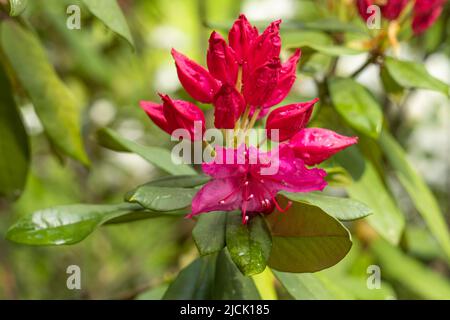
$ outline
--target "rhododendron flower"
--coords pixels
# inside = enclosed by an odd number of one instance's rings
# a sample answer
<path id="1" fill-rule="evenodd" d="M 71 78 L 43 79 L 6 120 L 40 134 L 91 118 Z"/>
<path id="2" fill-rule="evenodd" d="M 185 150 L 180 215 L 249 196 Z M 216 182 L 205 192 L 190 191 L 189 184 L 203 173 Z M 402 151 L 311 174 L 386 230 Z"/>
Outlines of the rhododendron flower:
<path id="1" fill-rule="evenodd" d="M 249 216 L 259 213 L 271 213 L 276 206 L 279 211 L 287 210 L 280 207 L 275 197 L 279 191 L 302 192 L 309 192 L 323 189 L 326 185 L 324 178 L 327 174 L 324 170 L 315 168 L 311 169 L 306 168 L 303 161 L 295 156 L 293 151 L 286 145 L 281 146 L 278 151 L 262 152 L 258 148 L 242 145 L 237 149 L 217 148 L 214 161 L 202 165 L 203 172 L 214 178 L 200 189 L 192 201 L 192 212 L 189 217 L 202 213 L 214 211 L 230 211 L 240 209 L 242 213 L 243 223 L 247 222 Z M 266 175 L 263 171 L 274 165 L 275 161 L 277 165 L 276 173 Z"/>
<path id="2" fill-rule="evenodd" d="M 231 28 L 228 35 L 229 45 L 219 33 L 213 31 L 210 37 L 207 55 L 207 62 L 208 70 L 180 53 L 173 49 L 172 54 L 175 61 L 179 79 L 185 90 L 195 99 L 203 103 L 212 103 L 215 107 L 215 127 L 220 128 L 232 128 L 231 122 L 235 122 L 242 114 L 247 106 L 250 110 L 263 109 L 258 112 L 262 115 L 267 113 L 266 109 L 278 104 L 287 96 L 296 78 L 296 67 L 300 57 L 299 48 L 286 62 L 281 63 L 280 58 L 281 42 L 279 31 L 281 20 L 273 21 L 260 35 L 257 29 L 250 24 L 244 15 L 240 15 Z M 232 115 L 231 119 L 225 120 L 224 114 L 228 111 Z M 230 88 L 235 87 L 236 91 Z"/>
<path id="3" fill-rule="evenodd" d="M 374 13 L 368 12 L 368 8 L 373 5 L 379 6 L 383 17 L 389 20 L 393 20 L 397 19 L 402 11 L 406 6 L 408 4 L 408 0 L 386 0 L 382 1 L 376 0 L 357 0 L 357 4 L 360 15 L 365 21 Z"/>
<path id="4" fill-rule="evenodd" d="M 290 140 L 289 144 L 297 157 L 303 160 L 306 164 L 311 166 L 314 165 L 319 164 L 338 152 L 352 145 L 357 143 L 358 139 L 357 137 L 348 137 L 340 135 L 333 131 L 320 128 L 305 128 L 300 131 Z"/>
<path id="5" fill-rule="evenodd" d="M 164 104 L 159 104 L 147 101 L 141 101 L 140 104 L 141 107 L 158 127 L 170 134 L 177 129 L 181 128 L 188 131 L 192 140 L 200 140 L 203 136 L 205 129 L 205 120 L 203 112 L 194 104 L 186 101 L 178 100 L 173 100 L 167 95 L 159 94 Z M 195 132 L 196 128 L 195 123 L 201 123 L 201 132 Z"/>
<path id="6" fill-rule="evenodd" d="M 412 17 L 412 26 L 413 32 L 417 35 L 424 32 L 426 30 L 438 19 L 442 11 L 445 0 L 415 0 L 414 3 Z M 378 5 L 384 18 L 388 20 L 397 20 L 408 4 L 408 0 L 387 0 L 383 1 L 377 0 L 358 0 L 357 5 L 360 16 L 366 21 L 374 13 L 366 10 L 372 5 Z"/>
<path id="7" fill-rule="evenodd" d="M 267 135 L 270 140 L 272 129 L 278 129 L 280 142 L 290 139 L 298 132 L 306 126 L 310 119 L 315 103 L 320 99 L 316 98 L 311 101 L 302 103 L 297 103 L 280 107 L 272 111 L 269 115 L 266 123 Z"/>
<path id="8" fill-rule="evenodd" d="M 419 34 L 422 33 L 432 25 L 439 17 L 442 11 L 445 0 L 416 0 L 413 11 L 413 17 L 412 28 L 415 34 Z"/>

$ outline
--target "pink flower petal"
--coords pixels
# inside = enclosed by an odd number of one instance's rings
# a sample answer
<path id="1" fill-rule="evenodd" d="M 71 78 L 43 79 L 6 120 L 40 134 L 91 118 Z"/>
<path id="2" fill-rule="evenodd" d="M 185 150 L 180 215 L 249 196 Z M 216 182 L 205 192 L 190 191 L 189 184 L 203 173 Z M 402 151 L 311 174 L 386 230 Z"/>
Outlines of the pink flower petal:
<path id="1" fill-rule="evenodd" d="M 290 145 L 294 151 L 296 156 L 303 160 L 309 166 L 319 164 L 338 152 L 352 145 L 357 143 L 358 139 L 357 137 L 349 137 L 340 135 L 333 131 L 320 128 L 306 128 L 297 133 L 290 141 Z"/>
<path id="2" fill-rule="evenodd" d="M 387 19 L 390 20 L 394 20 L 398 18 L 403 10 L 406 6 L 408 4 L 408 0 L 389 0 L 385 5 L 381 7 L 381 11 L 383 16 Z"/>
<path id="3" fill-rule="evenodd" d="M 442 12 L 445 0 L 416 0 L 413 11 L 413 17 L 412 28 L 415 34 L 418 35 L 422 33 L 432 26 L 439 17 Z"/>
<path id="4" fill-rule="evenodd" d="M 172 49 L 172 55 L 175 61 L 179 79 L 184 88 L 194 99 L 204 103 L 211 103 L 215 94 L 219 88 L 220 83 L 204 68 L 188 58 L 174 49 Z"/>
<path id="5" fill-rule="evenodd" d="M 251 47 L 251 55 L 248 59 L 252 69 L 255 69 L 265 64 L 270 60 L 274 58 L 279 58 L 280 53 L 281 49 L 281 39 L 279 33 L 280 25 L 282 20 L 278 20 L 273 22 L 266 28 L 262 34 L 255 39 Z"/>

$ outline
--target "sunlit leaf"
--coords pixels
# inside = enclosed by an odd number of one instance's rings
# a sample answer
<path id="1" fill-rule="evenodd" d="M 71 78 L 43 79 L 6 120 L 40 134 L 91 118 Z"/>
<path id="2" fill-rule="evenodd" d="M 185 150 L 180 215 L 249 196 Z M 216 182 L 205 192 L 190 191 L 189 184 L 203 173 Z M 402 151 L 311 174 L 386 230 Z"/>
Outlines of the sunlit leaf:
<path id="1" fill-rule="evenodd" d="M 113 31 L 121 36 L 128 41 L 130 45 L 134 47 L 134 41 L 130 31 L 129 27 L 121 9 L 116 0 L 83 0 L 84 4 L 86 5 L 90 12 L 98 18 L 109 28 Z"/>
<path id="2" fill-rule="evenodd" d="M 282 195 L 293 201 L 299 202 L 318 207 L 328 214 L 342 221 L 350 221 L 366 217 L 372 213 L 371 209 L 359 201 L 346 198 L 342 198 L 324 195 L 318 192 L 304 193 L 299 193 L 281 192 Z"/>
<path id="3" fill-rule="evenodd" d="M 351 127 L 369 136 L 374 138 L 378 137 L 382 127 L 383 117 L 381 109 L 379 105 L 372 95 L 368 92 L 366 88 L 352 79 L 335 78 L 330 80 L 328 85 L 330 92 L 332 101 L 337 111 Z"/>
<path id="4" fill-rule="evenodd" d="M 28 0 L 8 0 L 10 8 L 10 13 L 9 11 L 10 16 L 17 16 L 21 14 L 26 8 L 28 4 Z"/>
<path id="5" fill-rule="evenodd" d="M 439 91 L 449 96 L 449 85 L 430 75 L 423 64 L 410 61 L 405 61 L 399 60 L 389 57 L 387 57 L 385 61 L 385 66 L 391 76 L 397 83 L 406 88 L 418 88 Z"/>
<path id="6" fill-rule="evenodd" d="M 242 224 L 242 219 L 241 212 L 229 212 L 227 216 L 226 235 L 226 244 L 232 260 L 244 275 L 249 276 L 263 272 L 266 267 L 267 262 L 269 258 L 272 243 L 270 233 L 264 220 L 261 216 L 255 216 L 250 219 L 247 224 Z"/>
<path id="7" fill-rule="evenodd" d="M 10 240 L 19 243 L 31 245 L 60 245 L 73 244 L 82 241 L 98 227 L 108 221 L 128 214 L 131 212 L 142 211 L 142 207 L 134 204 L 100 205 L 77 204 L 75 205 L 59 206 L 41 210 L 25 216 L 18 220 L 8 231 L 6 237 Z"/>
<path id="8" fill-rule="evenodd" d="M 304 273 L 303 274 L 274 271 L 275 276 L 277 277 L 280 282 L 292 297 L 297 300 L 331 300 L 335 298 L 333 295 L 324 285 L 314 274 Z"/>

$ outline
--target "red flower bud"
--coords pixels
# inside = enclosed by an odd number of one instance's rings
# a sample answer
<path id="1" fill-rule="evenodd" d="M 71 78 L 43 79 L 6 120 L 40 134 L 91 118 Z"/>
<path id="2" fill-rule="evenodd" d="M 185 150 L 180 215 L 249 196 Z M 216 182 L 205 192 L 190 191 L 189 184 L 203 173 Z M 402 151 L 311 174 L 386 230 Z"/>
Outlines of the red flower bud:
<path id="1" fill-rule="evenodd" d="M 296 67 L 301 55 L 300 49 L 297 49 L 293 55 L 284 63 L 282 64 L 280 72 L 277 86 L 268 100 L 263 106 L 265 108 L 271 107 L 281 102 L 287 96 L 291 89 L 296 79 Z"/>
<path id="2" fill-rule="evenodd" d="M 427 30 L 439 17 L 442 11 L 445 0 L 416 0 L 413 11 L 413 16 L 412 29 L 416 35 L 420 34 Z"/>
<path id="3" fill-rule="evenodd" d="M 247 60 L 249 50 L 251 45 L 258 35 L 258 30 L 249 23 L 245 15 L 241 14 L 237 20 L 234 23 L 229 32 L 228 40 L 230 47 L 234 50 L 238 63 L 242 64 L 244 60 Z"/>
<path id="4" fill-rule="evenodd" d="M 388 0 L 383 3 L 385 4 L 377 4 L 377 2 L 373 0 L 357 0 L 357 4 L 360 16 L 366 21 L 373 13 L 372 12 L 368 12 L 368 8 L 372 5 L 378 5 L 384 18 L 390 20 L 394 20 L 398 18 L 408 2 L 408 0 Z"/>
<path id="5" fill-rule="evenodd" d="M 209 48 L 207 54 L 207 63 L 210 74 L 222 82 L 235 85 L 236 83 L 238 71 L 238 64 L 233 49 L 228 46 L 225 41 L 221 35 L 214 31 L 211 35 L 209 41 Z"/>
<path id="6" fill-rule="evenodd" d="M 155 124 L 163 130 L 170 134 L 177 129 L 184 129 L 188 131 L 190 135 L 190 139 L 193 141 L 202 139 L 205 128 L 205 119 L 202 111 L 194 104 L 186 101 L 178 100 L 173 100 L 167 95 L 159 94 L 163 102 L 162 105 L 146 101 L 141 101 L 140 105 Z"/>
<path id="7" fill-rule="evenodd" d="M 340 135 L 333 131 L 320 128 L 305 128 L 299 132 L 290 140 L 289 144 L 297 157 L 303 160 L 306 164 L 311 166 L 314 165 L 319 164 L 338 152 L 358 142 L 358 137 L 349 137 Z"/>
<path id="8" fill-rule="evenodd" d="M 264 105 L 272 95 L 277 86 L 278 83 L 281 66 L 279 58 L 274 58 L 252 72 L 245 80 L 243 86 L 243 93 L 247 103 L 253 106 L 260 107 Z"/>
<path id="9" fill-rule="evenodd" d="M 279 27 L 282 20 L 278 20 L 271 23 L 260 36 L 257 37 L 251 47 L 251 55 L 248 59 L 251 69 L 255 69 L 264 64 L 271 59 L 275 57 L 279 57 L 281 49 L 281 39 L 279 33 Z"/>
<path id="10" fill-rule="evenodd" d="M 279 142 L 284 141 L 289 139 L 306 126 L 310 119 L 315 104 L 319 99 L 317 98 L 309 102 L 292 104 L 277 108 L 270 113 L 267 119 L 266 125 L 267 135 L 270 140 L 271 138 L 271 129 L 279 129 Z"/>
<path id="11" fill-rule="evenodd" d="M 239 93 L 233 85 L 224 84 L 215 97 L 214 100 L 215 114 L 214 112 L 215 119 L 214 124 L 216 128 L 221 128 L 230 129 L 234 128 L 236 122 L 239 118 L 244 110 L 245 106 L 245 101 L 241 94 Z"/>
<path id="12" fill-rule="evenodd" d="M 172 55 L 175 61 L 179 79 L 184 88 L 194 99 L 204 103 L 211 103 L 215 94 L 219 88 L 220 84 L 207 70 L 174 49 L 172 49 Z"/>

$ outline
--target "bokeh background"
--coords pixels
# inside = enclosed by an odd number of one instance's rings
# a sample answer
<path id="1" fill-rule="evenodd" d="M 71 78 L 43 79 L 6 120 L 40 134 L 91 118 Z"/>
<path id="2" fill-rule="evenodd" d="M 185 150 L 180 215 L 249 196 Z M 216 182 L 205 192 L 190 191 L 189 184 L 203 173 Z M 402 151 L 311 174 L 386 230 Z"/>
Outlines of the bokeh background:
<path id="1" fill-rule="evenodd" d="M 276 0 L 119 0 L 137 45 L 135 50 L 82 8 L 81 30 L 68 30 L 65 25 L 67 17 L 66 8 L 73 0 L 37 0 L 31 2 L 23 17 L 33 28 L 46 48 L 52 63 L 63 80 L 76 95 L 83 117 L 83 132 L 92 164 L 89 170 L 70 160 L 61 161 L 54 154 L 46 139 L 33 107 L 25 97 L 18 97 L 28 131 L 32 138 L 32 167 L 24 194 L 15 204 L 0 201 L 0 299 L 99 299 L 104 298 L 131 299 L 172 279 L 178 271 L 197 255 L 190 234 L 193 222 L 183 219 L 162 218 L 104 227 L 77 245 L 57 247 L 29 247 L 8 242 L 3 237 L 10 225 L 20 216 L 48 206 L 80 202 L 104 203 L 121 201 L 124 192 L 163 174 L 136 155 L 112 152 L 99 146 L 95 137 L 96 130 L 105 126 L 112 127 L 125 137 L 150 145 L 163 146 L 169 139 L 148 120 L 138 105 L 139 100 L 157 100 L 156 92 L 160 91 L 184 98 L 170 53 L 172 46 L 204 65 L 207 41 L 212 28 L 222 31 L 227 30 L 239 13 L 245 13 L 251 21 L 262 27 L 272 20 L 283 18 L 282 30 L 301 30 L 304 23 L 314 22 L 328 11 L 322 1 Z M 423 90 L 413 90 L 387 110 L 396 119 L 393 131 L 408 153 L 410 159 L 435 193 L 448 221 L 450 214 L 450 106 L 447 97 L 441 94 Z M 405 265 L 378 252 L 367 251 L 357 240 L 349 256 L 333 269 L 344 269 L 356 284 L 349 280 L 346 284 L 356 290 L 365 283 L 367 265 L 379 263 L 384 281 L 382 289 L 369 292 L 371 298 L 430 298 L 432 288 L 426 288 L 428 271 L 449 279 L 450 269 L 436 242 L 427 231 L 405 192 L 393 182 L 393 191 L 408 220 L 405 237 L 410 241 L 404 254 L 420 264 L 419 270 L 405 270 Z M 437 24 L 423 37 L 401 44 L 400 56 L 407 59 L 425 59 L 425 66 L 432 75 L 448 83 L 450 79 L 450 39 L 449 8 L 448 4 Z M 327 56 L 316 54 L 301 70 L 289 99 L 303 102 L 318 95 L 312 75 L 325 71 L 329 62 Z M 364 84 L 377 96 L 382 92 L 377 67 L 373 65 L 358 76 L 358 81 Z M 342 57 L 337 66 L 337 73 L 344 76 L 356 70 L 366 59 L 365 55 Z M 80 266 L 82 273 L 82 290 L 68 290 L 66 286 L 66 267 L 73 264 Z M 346 18 L 359 19 L 350 1 Z M 333 279 L 333 271 L 329 271 L 329 279 Z"/>

